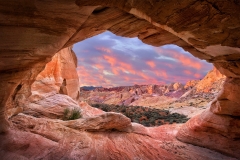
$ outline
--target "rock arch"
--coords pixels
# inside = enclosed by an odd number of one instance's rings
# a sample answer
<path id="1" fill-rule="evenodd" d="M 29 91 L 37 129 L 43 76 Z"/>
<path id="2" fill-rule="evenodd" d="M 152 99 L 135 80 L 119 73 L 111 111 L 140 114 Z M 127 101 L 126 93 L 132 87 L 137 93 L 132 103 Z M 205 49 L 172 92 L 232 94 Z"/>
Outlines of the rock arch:
<path id="1" fill-rule="evenodd" d="M 144 0 L 140 1 L 134 0 L 80 0 L 40 1 L 22 0 L 20 1 L 14 0 L 0 2 L 0 28 L 1 32 L 0 57 L 0 73 L 1 77 L 0 90 L 0 132 L 5 132 L 8 128 L 8 124 L 4 114 L 6 109 L 16 106 L 16 98 L 10 98 L 20 93 L 19 99 L 24 100 L 30 95 L 30 87 L 37 75 L 56 52 L 77 42 L 108 30 L 118 35 L 128 37 L 137 37 L 145 43 L 156 46 L 160 46 L 166 44 L 175 44 L 183 48 L 199 58 L 204 59 L 212 63 L 218 68 L 220 72 L 227 76 L 227 80 L 224 86 L 223 90 L 212 104 L 209 110 L 191 120 L 181 128 L 177 136 L 180 140 L 198 145 L 207 147 L 236 157 L 240 156 L 238 149 L 240 144 L 240 133 L 239 108 L 240 102 L 238 97 L 240 90 L 240 39 L 240 12 L 239 14 L 240 4 L 238 0 L 225 1 L 207 0 L 196 1 L 188 0 L 178 1 Z M 221 145 L 215 145 L 218 141 Z"/>

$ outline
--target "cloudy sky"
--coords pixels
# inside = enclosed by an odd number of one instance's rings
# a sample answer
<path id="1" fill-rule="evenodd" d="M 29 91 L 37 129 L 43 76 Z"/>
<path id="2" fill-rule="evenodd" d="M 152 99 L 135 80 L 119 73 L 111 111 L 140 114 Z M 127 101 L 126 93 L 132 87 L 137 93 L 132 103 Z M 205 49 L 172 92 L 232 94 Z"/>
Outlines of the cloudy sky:
<path id="1" fill-rule="evenodd" d="M 127 86 L 137 84 L 168 84 L 172 82 L 177 82 L 186 83 L 188 80 L 199 79 L 203 78 L 209 70 L 213 68 L 212 64 L 207 63 L 206 61 L 200 60 L 194 57 L 189 53 L 185 51 L 181 48 L 175 45 L 167 45 L 159 47 L 154 47 L 143 43 L 137 38 L 126 38 L 117 36 L 108 31 L 101 34 L 78 43 L 74 45 L 73 49 L 78 57 L 78 66 L 77 70 L 79 75 L 81 86 L 101 86 L 105 87 L 122 86 Z"/>

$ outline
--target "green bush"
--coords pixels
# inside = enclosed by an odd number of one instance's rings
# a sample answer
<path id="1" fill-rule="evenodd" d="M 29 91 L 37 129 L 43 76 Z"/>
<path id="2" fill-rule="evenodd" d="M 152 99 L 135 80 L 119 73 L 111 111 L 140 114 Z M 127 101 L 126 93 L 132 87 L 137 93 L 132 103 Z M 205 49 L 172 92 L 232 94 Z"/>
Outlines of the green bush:
<path id="1" fill-rule="evenodd" d="M 75 108 L 71 110 L 69 108 L 65 108 L 67 109 L 64 109 L 63 118 L 63 120 L 73 120 L 78 119 L 82 117 L 81 112 L 78 108 Z"/>

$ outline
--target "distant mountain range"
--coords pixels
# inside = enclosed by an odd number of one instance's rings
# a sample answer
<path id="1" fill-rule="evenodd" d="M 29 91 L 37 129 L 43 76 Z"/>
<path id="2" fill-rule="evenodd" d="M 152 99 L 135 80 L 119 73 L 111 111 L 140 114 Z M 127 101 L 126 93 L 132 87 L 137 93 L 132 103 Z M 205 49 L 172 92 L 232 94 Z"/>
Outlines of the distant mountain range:
<path id="1" fill-rule="evenodd" d="M 208 104 L 218 93 L 221 89 L 225 78 L 215 67 L 213 70 L 209 71 L 207 75 L 201 80 L 190 80 L 184 85 L 178 82 L 165 85 L 145 85 L 123 86 L 115 87 L 111 88 L 95 87 L 90 86 L 88 90 L 83 90 L 80 93 L 80 100 L 88 102 L 90 104 L 102 104 L 132 106 L 139 106 L 152 107 L 160 109 L 164 109 L 179 108 L 187 107 L 202 108 Z"/>
<path id="2" fill-rule="evenodd" d="M 88 86 L 83 86 L 79 88 L 81 89 L 79 90 L 83 90 L 88 91 L 93 90 L 99 88 L 103 88 L 100 86 L 101 87 Z"/>

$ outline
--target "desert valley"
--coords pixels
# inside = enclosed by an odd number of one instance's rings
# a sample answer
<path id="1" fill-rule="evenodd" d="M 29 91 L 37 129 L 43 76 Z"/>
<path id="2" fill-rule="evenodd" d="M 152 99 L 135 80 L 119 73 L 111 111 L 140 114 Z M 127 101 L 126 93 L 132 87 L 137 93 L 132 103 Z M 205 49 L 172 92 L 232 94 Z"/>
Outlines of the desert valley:
<path id="1" fill-rule="evenodd" d="M 111 88 L 96 87 L 88 86 L 81 87 L 80 92 L 80 101 L 84 101 L 94 107 L 99 108 L 105 111 L 116 111 L 122 113 L 126 112 L 126 108 L 132 110 L 133 114 L 137 112 L 136 110 L 141 107 L 147 109 L 150 115 L 153 111 L 150 109 L 160 109 L 164 110 L 169 111 L 170 114 L 175 113 L 184 115 L 189 118 L 201 113 L 203 111 L 208 107 L 210 102 L 215 98 L 220 91 L 222 87 L 226 77 L 219 72 L 215 67 L 201 80 L 190 80 L 184 85 L 178 82 L 165 85 L 145 85 L 123 86 Z M 139 115 L 136 120 L 139 124 L 139 119 L 147 119 Z M 173 116 L 172 122 L 176 120 Z M 154 116 L 149 115 L 148 117 L 151 118 Z M 123 108 L 124 112 L 120 112 Z M 159 119 L 157 116 L 155 120 Z"/>
<path id="2" fill-rule="evenodd" d="M 170 160 L 235 160 L 240 159 L 240 54 L 240 2 L 236 0 L 225 1 L 209 0 L 194 1 L 186 0 L 179 1 L 149 0 L 68 0 L 33 1 L 25 0 L 0 1 L 0 29 L 1 33 L 0 58 L 0 160 L 24 160 L 30 159 L 53 160 L 57 159 L 66 160 Z M 118 36 L 130 38 L 136 37 L 148 46 L 142 47 L 134 38 L 127 42 L 130 47 L 126 53 L 126 48 L 116 39 L 107 39 L 111 36 L 106 30 Z M 202 77 L 202 71 L 207 68 L 195 59 L 189 57 L 190 55 L 213 64 L 212 70 Z M 88 41 L 82 46 L 81 54 L 89 58 L 82 57 L 73 48 L 81 41 Z M 98 82 L 105 82 L 116 87 L 96 87 Z M 103 36 L 102 41 L 94 41 L 90 43 L 90 38 L 95 36 Z M 123 85 L 125 80 L 130 83 L 133 79 L 139 82 L 132 85 Z M 85 87 L 85 80 L 96 84 L 92 87 Z M 91 52 L 85 48 L 93 44 L 97 46 Z M 150 53 L 150 46 L 159 47 Z M 167 67 L 171 69 L 175 76 L 167 72 Z M 169 78 L 168 83 L 156 83 Z M 98 47 L 104 43 L 110 48 Z M 182 77 L 180 72 L 185 73 L 186 78 Z M 194 68 L 188 70 L 184 67 L 190 67 Z M 179 64 L 174 69 L 173 64 Z M 93 72 L 87 70 L 87 65 Z M 160 70 L 164 65 L 166 70 Z M 108 71 L 106 66 L 111 66 Z M 177 48 L 173 44 L 182 48 Z"/>

